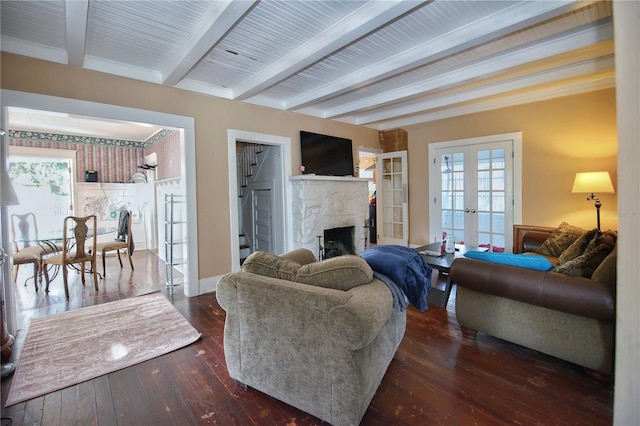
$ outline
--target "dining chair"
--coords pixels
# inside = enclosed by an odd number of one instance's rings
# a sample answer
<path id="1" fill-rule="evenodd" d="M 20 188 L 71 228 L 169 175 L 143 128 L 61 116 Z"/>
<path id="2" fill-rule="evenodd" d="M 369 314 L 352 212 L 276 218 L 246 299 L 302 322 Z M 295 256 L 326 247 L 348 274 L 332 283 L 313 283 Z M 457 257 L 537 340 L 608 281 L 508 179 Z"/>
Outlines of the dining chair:
<path id="1" fill-rule="evenodd" d="M 79 271 L 81 275 L 82 284 L 85 285 L 85 263 L 90 262 L 90 272 L 93 273 L 95 290 L 98 290 L 98 285 L 96 265 L 97 225 L 97 220 L 95 215 L 91 215 L 85 217 L 69 216 L 64 219 L 63 232 L 63 248 L 62 253 L 48 257 L 43 259 L 43 268 L 46 284 L 45 292 L 48 292 L 50 282 L 48 272 L 46 265 L 56 265 L 62 268 L 65 293 L 67 299 L 69 298 L 68 279 L 68 266 L 72 266 L 76 264 L 80 264 Z"/>
<path id="2" fill-rule="evenodd" d="M 11 214 L 11 235 L 13 243 L 14 282 L 17 280 L 20 265 L 33 264 L 34 271 L 33 278 L 36 292 L 38 289 L 38 281 L 41 281 L 40 270 L 44 250 L 37 242 L 37 227 L 35 215 L 32 213 L 24 214 Z M 16 234 L 16 227 L 18 231 Z"/>
<path id="3" fill-rule="evenodd" d="M 122 269 L 123 265 L 121 258 L 120 250 L 126 250 L 131 268 L 133 271 L 135 269 L 132 260 L 131 255 L 133 251 L 133 244 L 131 227 L 132 223 L 132 214 L 130 210 L 121 210 L 119 216 L 117 238 L 113 241 L 98 243 L 96 247 L 96 254 L 102 257 L 103 277 L 106 277 L 106 254 L 112 251 L 116 251 L 120 266 Z"/>

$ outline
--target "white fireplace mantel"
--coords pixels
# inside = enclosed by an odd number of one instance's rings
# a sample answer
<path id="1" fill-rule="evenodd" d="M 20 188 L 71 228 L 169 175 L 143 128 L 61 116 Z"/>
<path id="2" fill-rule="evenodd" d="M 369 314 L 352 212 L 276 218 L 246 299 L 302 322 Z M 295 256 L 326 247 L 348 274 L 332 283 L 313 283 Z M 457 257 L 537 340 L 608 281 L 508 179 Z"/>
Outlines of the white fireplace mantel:
<path id="1" fill-rule="evenodd" d="M 324 230 L 334 228 L 351 226 L 355 227 L 354 237 L 357 254 L 363 251 L 365 242 L 365 221 L 368 217 L 368 179 L 349 177 L 343 177 L 308 175 L 300 175 L 290 177 L 292 200 L 292 234 L 293 248 L 305 247 L 318 256 L 318 236 L 323 236 Z"/>

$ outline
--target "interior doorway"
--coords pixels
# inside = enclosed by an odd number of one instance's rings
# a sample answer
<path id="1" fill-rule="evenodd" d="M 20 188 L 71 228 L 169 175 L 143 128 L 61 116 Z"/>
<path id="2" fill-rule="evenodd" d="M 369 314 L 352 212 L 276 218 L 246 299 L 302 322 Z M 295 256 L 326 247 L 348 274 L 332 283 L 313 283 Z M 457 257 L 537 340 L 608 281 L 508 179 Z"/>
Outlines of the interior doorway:
<path id="1" fill-rule="evenodd" d="M 183 289 L 186 296 L 194 296 L 211 290 L 200 288 L 198 276 L 198 247 L 196 184 L 195 167 L 186 167 L 186 164 L 195 165 L 195 120 L 191 117 L 182 116 L 119 106 L 8 90 L 2 89 L 0 100 L 0 119 L 3 128 L 10 129 L 8 118 L 8 112 L 10 108 L 23 108 L 55 112 L 63 114 L 74 114 L 95 117 L 107 120 L 133 121 L 183 129 L 184 145 L 184 154 L 182 158 L 182 167 L 186 190 L 187 204 L 194 207 L 188 209 L 186 213 L 187 226 L 189 238 L 187 245 L 189 254 L 185 270 L 186 280 Z M 16 322 L 15 313 L 15 298 L 10 286 L 8 286 L 5 303 L 8 316 L 7 321 L 10 331 L 15 331 Z M 7 247 L 10 243 L 5 210 L 2 216 L 2 247 Z M 8 152 L 6 140 L 0 152 L 0 160 L 2 164 L 6 164 Z M 12 282 L 12 275 L 5 269 L 5 282 Z"/>
<path id="2" fill-rule="evenodd" d="M 238 144 L 246 143 L 263 145 L 267 148 L 273 148 L 279 158 L 277 162 L 278 166 L 273 168 L 269 173 L 270 178 L 265 180 L 263 184 L 270 188 L 270 195 L 273 199 L 272 216 L 278 220 L 272 221 L 274 239 L 282 242 L 275 245 L 273 251 L 280 253 L 289 250 L 292 246 L 291 238 L 289 229 L 290 219 L 292 215 L 289 200 L 291 199 L 289 178 L 291 177 L 291 169 L 286 166 L 291 164 L 291 138 L 287 137 L 229 129 L 227 133 L 228 137 L 229 202 L 230 213 L 231 271 L 239 271 L 241 265 L 240 242 L 240 237 L 242 229 L 240 215 L 241 210 L 240 205 L 241 184 L 238 178 L 238 165 L 237 148 Z M 267 187 L 257 187 L 258 191 Z M 248 196 L 252 197 L 250 191 Z M 267 185 L 271 181 L 271 186 Z"/>

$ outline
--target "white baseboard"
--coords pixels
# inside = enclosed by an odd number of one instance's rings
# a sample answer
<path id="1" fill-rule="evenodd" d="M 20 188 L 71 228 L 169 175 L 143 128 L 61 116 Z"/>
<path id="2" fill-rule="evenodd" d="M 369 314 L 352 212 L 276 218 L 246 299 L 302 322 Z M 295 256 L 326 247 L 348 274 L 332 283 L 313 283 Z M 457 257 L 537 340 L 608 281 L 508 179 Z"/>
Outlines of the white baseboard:
<path id="1" fill-rule="evenodd" d="M 218 276 L 214 276 L 199 280 L 199 294 L 203 294 L 211 292 L 215 292 L 217 287 L 217 283 L 222 276 L 222 275 Z"/>

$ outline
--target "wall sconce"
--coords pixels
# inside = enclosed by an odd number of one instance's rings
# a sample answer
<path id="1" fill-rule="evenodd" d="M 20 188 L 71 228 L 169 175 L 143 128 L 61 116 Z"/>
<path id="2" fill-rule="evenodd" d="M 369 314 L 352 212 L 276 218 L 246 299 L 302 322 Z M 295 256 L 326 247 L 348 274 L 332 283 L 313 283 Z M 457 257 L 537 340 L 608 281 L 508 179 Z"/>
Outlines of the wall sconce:
<path id="1" fill-rule="evenodd" d="M 605 171 L 600 172 L 590 172 L 576 173 L 572 191 L 572 193 L 586 193 L 590 194 L 587 198 L 587 200 L 595 200 L 595 205 L 597 213 L 597 227 L 600 231 L 600 210 L 601 204 L 599 198 L 597 198 L 596 193 L 613 193 L 615 192 L 613 188 L 609 173 Z"/>

